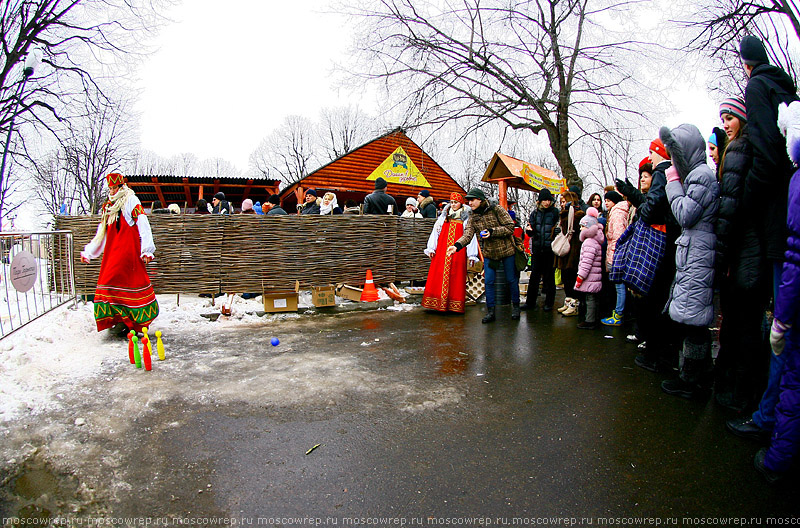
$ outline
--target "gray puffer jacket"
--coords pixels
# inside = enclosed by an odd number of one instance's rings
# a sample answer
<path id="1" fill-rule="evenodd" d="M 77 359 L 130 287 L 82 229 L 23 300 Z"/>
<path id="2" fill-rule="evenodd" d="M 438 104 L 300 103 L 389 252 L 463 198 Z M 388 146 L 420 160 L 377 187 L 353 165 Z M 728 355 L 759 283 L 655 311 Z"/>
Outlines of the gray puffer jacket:
<path id="1" fill-rule="evenodd" d="M 667 306 L 670 318 L 679 323 L 696 326 L 705 326 L 713 321 L 713 289 L 715 249 L 716 242 L 715 225 L 718 207 L 719 189 L 714 172 L 706 162 L 705 139 L 694 125 L 684 124 L 671 130 L 665 126 L 660 129 L 660 137 L 669 153 L 680 180 L 668 181 L 666 191 L 672 213 L 682 229 L 676 243 L 676 272 Z"/>

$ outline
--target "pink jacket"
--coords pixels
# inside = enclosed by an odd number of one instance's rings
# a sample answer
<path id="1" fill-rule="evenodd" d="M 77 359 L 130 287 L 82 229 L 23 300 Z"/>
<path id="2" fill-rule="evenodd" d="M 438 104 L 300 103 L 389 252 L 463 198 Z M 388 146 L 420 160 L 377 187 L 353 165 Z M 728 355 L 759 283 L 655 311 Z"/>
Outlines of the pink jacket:
<path id="1" fill-rule="evenodd" d="M 580 251 L 580 258 L 578 268 L 578 276 L 583 279 L 581 286 L 576 288 L 579 291 L 590 293 L 596 293 L 600 291 L 602 286 L 602 245 L 604 238 L 601 224 L 598 223 L 590 227 L 581 230 L 579 236 L 582 243 Z"/>
<path id="2" fill-rule="evenodd" d="M 608 242 L 606 260 L 606 269 L 610 270 L 612 263 L 617 241 L 629 224 L 628 216 L 629 208 L 629 204 L 625 199 L 615 204 L 609 212 L 608 216 L 606 233 Z"/>

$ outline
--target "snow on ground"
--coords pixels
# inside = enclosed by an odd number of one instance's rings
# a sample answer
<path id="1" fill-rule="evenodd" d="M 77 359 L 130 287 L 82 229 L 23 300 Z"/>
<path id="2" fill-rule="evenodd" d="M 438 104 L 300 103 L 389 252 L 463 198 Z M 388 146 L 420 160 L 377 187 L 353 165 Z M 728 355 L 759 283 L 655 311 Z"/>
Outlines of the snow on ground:
<path id="1" fill-rule="evenodd" d="M 110 340 L 106 332 L 95 331 L 92 303 L 78 302 L 76 307 L 71 303 L 56 309 L 0 341 L 0 425 L 26 415 L 33 415 L 58 407 L 64 391 L 99 374 L 112 363 L 118 363 L 121 351 L 128 346 L 122 341 Z M 179 298 L 175 295 L 158 295 L 160 311 L 149 332 L 155 343 L 155 332 L 161 330 L 165 339 L 172 333 L 189 333 L 208 334 L 251 325 L 300 318 L 296 313 L 273 314 L 261 316 L 255 314 L 263 309 L 261 298 L 245 299 L 238 295 L 234 296 L 231 317 L 222 317 L 212 324 L 202 314 L 219 313 L 221 304 L 230 302 L 228 296 L 211 299 L 183 294 Z M 312 305 L 310 292 L 302 291 L 299 296 L 299 306 L 306 309 Z M 397 304 L 390 310 L 409 310 L 419 305 Z M 349 302 L 337 296 L 337 304 Z M 388 298 L 383 291 L 378 291 L 381 299 Z"/>

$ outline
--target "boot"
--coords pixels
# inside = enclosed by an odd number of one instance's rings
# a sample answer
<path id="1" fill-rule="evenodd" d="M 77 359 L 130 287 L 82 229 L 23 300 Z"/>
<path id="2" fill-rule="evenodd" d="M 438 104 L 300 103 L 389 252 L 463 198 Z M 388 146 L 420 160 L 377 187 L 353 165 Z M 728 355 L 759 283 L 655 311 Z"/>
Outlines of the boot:
<path id="1" fill-rule="evenodd" d="M 511 318 L 513 320 L 519 320 L 520 318 L 520 304 L 518 303 L 512 303 Z"/>
<path id="2" fill-rule="evenodd" d="M 495 307 L 489 307 L 487 310 L 487 315 L 483 317 L 481 322 L 485 324 L 488 323 L 495 321 L 496 318 L 495 313 Z"/>
<path id="3" fill-rule="evenodd" d="M 570 303 L 568 308 L 562 312 L 562 316 L 566 316 L 568 317 L 573 316 L 577 316 L 579 312 L 580 301 L 576 299 L 570 299 Z"/>
<path id="4" fill-rule="evenodd" d="M 565 300 L 564 305 L 556 310 L 560 313 L 562 313 L 569 308 L 569 304 L 572 299 L 568 297 L 566 297 Z"/>
<path id="5" fill-rule="evenodd" d="M 704 359 L 689 358 L 684 356 L 682 365 L 678 379 L 666 380 L 662 382 L 661 387 L 664 392 L 671 395 L 689 399 L 701 396 L 706 392 L 701 383 L 704 375 L 704 369 L 705 363 Z M 685 342 L 684 347 L 693 346 L 697 346 Z"/>
<path id="6" fill-rule="evenodd" d="M 608 326 L 620 326 L 622 323 L 622 313 L 617 313 L 614 309 L 611 316 L 607 318 L 601 319 L 601 324 Z"/>

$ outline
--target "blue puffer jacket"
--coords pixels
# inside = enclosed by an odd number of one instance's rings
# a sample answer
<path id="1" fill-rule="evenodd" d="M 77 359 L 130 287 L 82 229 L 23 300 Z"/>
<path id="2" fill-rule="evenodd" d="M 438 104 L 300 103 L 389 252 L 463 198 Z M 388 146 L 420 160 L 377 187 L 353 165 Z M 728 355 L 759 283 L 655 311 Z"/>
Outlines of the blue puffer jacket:
<path id="1" fill-rule="evenodd" d="M 660 136 L 671 156 L 672 161 L 680 179 L 666 183 L 666 191 L 672 213 L 683 230 L 676 241 L 676 272 L 667 306 L 671 319 L 679 323 L 695 326 L 705 326 L 713 321 L 713 289 L 715 250 L 716 243 L 715 226 L 718 208 L 719 188 L 714 172 L 706 162 L 706 141 L 695 125 L 684 124 L 672 129 L 661 127 Z"/>

